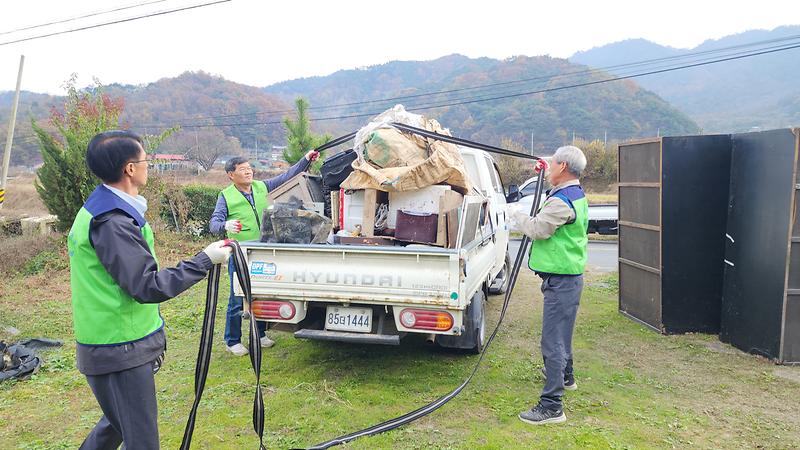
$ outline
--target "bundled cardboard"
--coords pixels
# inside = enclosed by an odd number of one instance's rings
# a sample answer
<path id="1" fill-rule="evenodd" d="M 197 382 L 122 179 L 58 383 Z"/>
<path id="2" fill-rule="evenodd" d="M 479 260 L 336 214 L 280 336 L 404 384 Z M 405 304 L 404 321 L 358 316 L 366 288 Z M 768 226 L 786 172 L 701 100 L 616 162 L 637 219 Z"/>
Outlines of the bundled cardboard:
<path id="1" fill-rule="evenodd" d="M 369 139 L 364 145 L 363 157 L 369 163 L 378 168 L 400 167 L 413 166 L 424 162 L 428 157 L 428 149 L 420 146 L 417 142 L 408 139 L 408 137 L 398 130 L 394 128 L 379 128 L 369 134 Z"/>
<path id="2" fill-rule="evenodd" d="M 401 132 L 391 127 L 390 123 L 395 122 L 405 123 L 444 135 L 450 136 L 449 131 L 445 129 L 435 120 L 408 113 L 400 105 L 380 115 L 372 122 L 360 130 L 356 137 L 356 151 L 359 157 L 351 164 L 354 170 L 340 186 L 345 189 L 375 189 L 386 192 L 411 191 L 438 184 L 447 184 L 457 191 L 463 194 L 467 193 L 471 188 L 465 165 L 456 145 L 437 140 L 429 139 L 409 133 Z M 380 138 L 382 144 L 368 145 L 376 136 Z M 391 144 L 393 150 L 384 150 L 384 144 Z M 366 156 L 377 163 L 372 163 L 364 156 L 366 151 Z M 417 150 L 410 150 L 411 146 L 415 146 Z M 381 130 L 395 130 L 390 133 Z M 428 156 L 421 160 L 423 154 Z"/>

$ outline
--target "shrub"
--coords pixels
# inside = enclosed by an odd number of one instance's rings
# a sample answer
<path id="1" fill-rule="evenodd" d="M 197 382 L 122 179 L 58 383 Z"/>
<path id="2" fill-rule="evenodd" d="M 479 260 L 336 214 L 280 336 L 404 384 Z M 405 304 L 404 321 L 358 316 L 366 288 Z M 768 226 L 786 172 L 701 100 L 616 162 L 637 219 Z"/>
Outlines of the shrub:
<path id="1" fill-rule="evenodd" d="M 499 172 L 506 189 L 512 184 L 521 185 L 528 179 L 534 176 L 534 162 L 531 160 L 508 156 L 497 155 L 493 155 L 498 167 Z M 501 140 L 501 147 L 509 150 L 516 151 L 520 153 L 529 154 L 530 152 L 521 145 L 509 139 L 505 138 Z"/>
<path id="2" fill-rule="evenodd" d="M 168 227 L 182 233 L 197 237 L 209 234 L 208 224 L 215 207 L 220 188 L 215 186 L 196 184 L 181 186 L 162 180 L 154 184 L 153 190 L 157 191 L 160 207 L 158 214 Z"/>
<path id="3" fill-rule="evenodd" d="M 605 191 L 612 185 L 617 182 L 617 149 L 616 145 L 606 145 L 600 140 L 589 141 L 578 140 L 575 145 L 582 149 L 587 159 L 587 166 L 583 173 L 582 182 L 584 185 L 599 191 Z"/>
<path id="4" fill-rule="evenodd" d="M 208 227 L 210 219 L 215 207 L 220 190 L 218 187 L 197 184 L 184 186 L 183 192 L 190 205 L 187 216 L 187 227 L 191 230 L 199 230 L 199 232 L 193 232 L 194 235 L 204 235 L 209 234 Z"/>

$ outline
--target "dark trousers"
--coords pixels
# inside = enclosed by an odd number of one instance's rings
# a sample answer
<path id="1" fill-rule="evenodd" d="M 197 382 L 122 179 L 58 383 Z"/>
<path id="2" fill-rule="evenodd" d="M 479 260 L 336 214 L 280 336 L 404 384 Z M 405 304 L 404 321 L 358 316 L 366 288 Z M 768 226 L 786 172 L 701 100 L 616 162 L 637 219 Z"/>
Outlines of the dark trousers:
<path id="1" fill-rule="evenodd" d="M 232 346 L 241 342 L 241 329 L 243 305 L 243 297 L 234 295 L 234 280 L 236 276 L 234 271 L 233 258 L 229 258 L 229 264 L 228 271 L 230 279 L 230 293 L 226 316 L 224 339 L 227 346 Z M 257 325 L 259 332 L 259 337 L 264 337 L 266 330 L 266 322 L 258 321 Z"/>
<path id="2" fill-rule="evenodd" d="M 144 450 L 159 449 L 159 439 L 157 421 L 157 404 L 155 390 L 153 367 L 151 362 L 135 368 L 98 376 L 85 376 L 102 411 L 103 415 L 81 446 L 80 450 L 114 450 L 124 443 L 123 449 L 136 450 Z"/>
<path id="3" fill-rule="evenodd" d="M 564 390 L 564 381 L 565 375 L 572 375 L 572 338 L 581 294 L 583 286 L 583 276 L 543 275 L 543 280 L 541 288 L 544 298 L 541 350 L 546 372 L 546 379 L 539 402 L 547 408 L 561 408 L 561 400 Z"/>

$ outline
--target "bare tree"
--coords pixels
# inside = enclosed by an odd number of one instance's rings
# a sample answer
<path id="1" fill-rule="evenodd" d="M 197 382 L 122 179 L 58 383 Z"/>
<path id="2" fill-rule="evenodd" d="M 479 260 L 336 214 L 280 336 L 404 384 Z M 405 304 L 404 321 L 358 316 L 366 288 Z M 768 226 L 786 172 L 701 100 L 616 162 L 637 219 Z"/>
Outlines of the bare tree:
<path id="1" fill-rule="evenodd" d="M 165 142 L 165 147 L 172 148 L 181 153 L 189 159 L 196 162 L 205 170 L 210 170 L 219 157 L 225 155 L 241 155 L 243 151 L 238 138 L 226 136 L 221 130 L 213 128 L 199 130 L 183 131 L 176 133 Z"/>

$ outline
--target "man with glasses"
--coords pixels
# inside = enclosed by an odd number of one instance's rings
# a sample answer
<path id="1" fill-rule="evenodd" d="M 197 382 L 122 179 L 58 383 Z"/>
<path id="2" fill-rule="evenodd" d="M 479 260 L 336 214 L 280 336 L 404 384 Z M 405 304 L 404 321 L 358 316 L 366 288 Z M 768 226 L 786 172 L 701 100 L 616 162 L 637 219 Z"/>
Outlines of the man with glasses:
<path id="1" fill-rule="evenodd" d="M 70 281 L 77 368 L 86 378 L 103 414 L 80 448 L 84 450 L 125 448 L 150 450 L 159 448 L 158 419 L 154 374 L 162 365 L 166 348 L 164 321 L 159 312 L 159 304 L 177 295 L 204 278 L 213 265 L 226 263 L 232 250 L 219 241 L 174 267 L 160 268 L 155 257 L 153 232 L 145 217 L 147 202 L 139 193 L 148 181 L 148 161 L 139 136 L 128 131 L 110 131 L 96 135 L 87 146 L 86 162 L 91 172 L 102 181 L 89 196 L 75 218 L 67 239 L 70 264 Z"/>
<path id="2" fill-rule="evenodd" d="M 227 161 L 225 169 L 232 184 L 221 191 L 210 221 L 210 231 L 214 234 L 228 233 L 226 237 L 240 241 L 255 240 L 260 239 L 261 222 L 264 211 L 268 206 L 268 192 L 277 188 L 290 179 L 308 169 L 309 165 L 319 157 L 319 153 L 312 150 L 283 174 L 267 180 L 253 180 L 253 171 L 247 159 L 243 157 L 234 157 Z M 241 318 L 243 306 L 243 297 L 235 296 L 233 291 L 234 269 L 233 263 L 231 259 L 228 270 L 231 282 L 224 337 L 227 350 L 237 356 L 247 355 L 250 351 L 241 344 Z M 258 322 L 261 346 L 267 348 L 272 347 L 275 343 L 266 334 L 266 323 Z"/>

